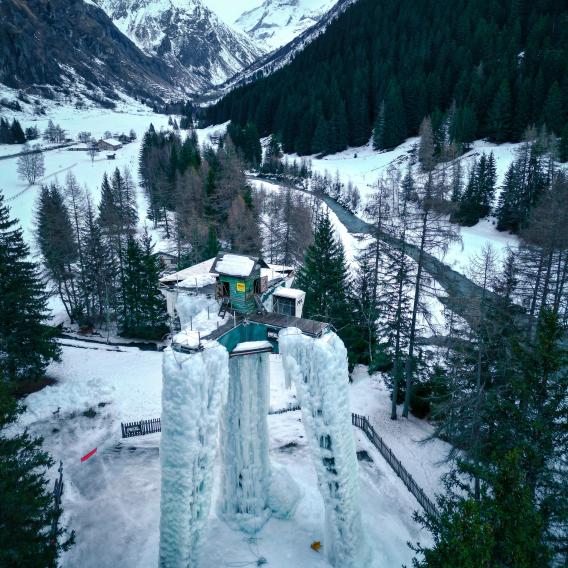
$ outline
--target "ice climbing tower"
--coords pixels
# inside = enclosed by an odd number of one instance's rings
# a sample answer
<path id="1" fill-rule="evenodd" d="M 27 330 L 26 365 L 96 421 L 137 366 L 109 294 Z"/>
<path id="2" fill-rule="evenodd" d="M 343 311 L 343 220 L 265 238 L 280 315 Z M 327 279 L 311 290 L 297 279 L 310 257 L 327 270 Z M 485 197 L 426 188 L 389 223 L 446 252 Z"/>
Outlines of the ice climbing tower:
<path id="1" fill-rule="evenodd" d="M 348 374 L 346 349 L 327 323 L 300 318 L 305 294 L 290 287 L 293 279 L 293 269 L 268 265 L 260 258 L 223 253 L 215 259 L 162 279 L 171 316 L 179 315 L 186 325 L 174 338 L 164 357 L 161 525 L 160 530 L 160 568 L 193 568 L 199 566 L 199 546 L 209 513 L 213 465 L 218 430 L 222 465 L 219 513 L 231 525 L 252 534 L 259 531 L 272 514 L 285 518 L 294 508 L 299 494 L 288 479 L 287 491 L 275 491 L 276 479 L 270 464 L 267 420 L 270 393 L 268 360 L 270 353 L 282 353 L 287 382 L 295 384 L 326 510 L 326 536 L 324 548 L 331 564 L 339 568 L 357 568 L 365 565 L 365 549 L 359 509 L 357 462 L 348 401 Z M 207 321 L 201 321 L 195 307 L 207 305 Z"/>

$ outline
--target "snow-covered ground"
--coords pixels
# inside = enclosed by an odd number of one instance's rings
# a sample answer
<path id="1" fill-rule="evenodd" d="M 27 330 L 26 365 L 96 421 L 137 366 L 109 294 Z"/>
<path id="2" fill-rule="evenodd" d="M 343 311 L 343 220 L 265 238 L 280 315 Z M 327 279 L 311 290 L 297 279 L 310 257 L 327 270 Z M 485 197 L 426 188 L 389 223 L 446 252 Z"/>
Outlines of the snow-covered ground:
<path id="1" fill-rule="evenodd" d="M 351 148 L 339 153 L 319 158 L 311 157 L 313 171 L 323 175 L 327 172 L 333 180 L 337 173 L 344 184 L 351 182 L 359 189 L 362 199 L 362 206 L 358 215 L 364 218 L 363 206 L 376 190 L 377 180 L 387 175 L 390 169 L 397 170 L 401 176 L 405 174 L 420 138 L 411 138 L 392 151 L 380 152 L 373 150 L 371 143 L 358 148 Z M 465 272 L 470 258 L 480 253 L 484 246 L 490 245 L 502 256 L 508 246 L 514 247 L 518 242 L 517 236 L 496 231 L 494 218 L 482 219 L 475 227 L 455 227 L 460 231 L 461 242 L 456 242 L 451 245 L 445 255 L 439 255 L 442 260 L 460 272 Z M 474 143 L 471 150 L 461 158 L 464 176 L 467 176 L 468 169 L 476 158 L 484 152 L 494 154 L 497 168 L 497 184 L 496 201 L 500 192 L 500 186 L 520 144 L 508 144 L 496 145 L 483 139 Z M 289 155 L 289 159 L 299 158 L 294 155 Z"/>
<path id="2" fill-rule="evenodd" d="M 28 408 L 19 425 L 45 437 L 44 446 L 55 458 L 64 462 L 65 488 L 64 497 L 65 519 L 77 532 L 77 544 L 63 559 L 63 566 L 151 568 L 157 563 L 160 485 L 159 434 L 122 441 L 119 422 L 159 417 L 161 412 L 161 354 L 134 349 L 87 345 L 66 340 L 61 363 L 52 364 L 48 372 L 60 382 L 26 398 Z M 232 566 L 264 556 L 272 567 L 328 567 L 323 555 L 310 550 L 310 543 L 323 539 L 324 510 L 299 411 L 269 417 L 271 459 L 276 467 L 286 468 L 301 488 L 302 498 L 293 520 L 270 520 L 253 543 L 219 519 L 213 506 L 204 547 L 203 566 L 212 567 Z M 377 566 L 399 566 L 410 561 L 412 555 L 406 541 L 429 541 L 429 535 L 412 521 L 412 513 L 419 505 L 360 431 L 354 431 L 358 449 L 367 451 L 372 460 L 359 462 L 363 524 L 375 551 Z M 352 410 L 369 416 L 384 439 L 431 496 L 440 489 L 439 476 L 445 469 L 437 464 L 444 456 L 446 445 L 440 442 L 424 445 L 419 442 L 432 432 L 428 423 L 413 419 L 390 422 L 388 393 L 380 376 L 369 377 L 363 368 L 358 368 L 350 392 Z M 294 401 L 293 394 L 285 390 L 282 366 L 278 356 L 271 356 L 271 408 L 282 408 Z M 96 446 L 99 451 L 85 463 L 79 459 Z M 212 498 L 215 504 L 219 491 L 217 484 Z M 91 408 L 95 414 L 83 414 Z"/>
<path id="3" fill-rule="evenodd" d="M 135 180 L 138 180 L 138 161 L 142 138 L 151 122 L 157 130 L 167 127 L 168 116 L 154 113 L 144 106 L 132 103 L 119 106 L 116 110 L 93 109 L 79 110 L 69 105 L 51 106 L 45 116 L 36 116 L 24 113 L 14 113 L 24 127 L 35 126 L 43 133 L 50 119 L 64 129 L 69 137 L 76 139 L 78 132 L 89 131 L 95 139 L 100 139 L 109 130 L 112 134 L 129 133 L 131 129 L 137 134 L 137 140 L 125 146 L 116 152 L 116 160 L 107 160 L 107 152 L 100 152 L 92 163 L 87 152 L 70 151 L 66 148 L 45 152 L 45 176 L 32 186 L 18 178 L 17 169 L 17 157 L 0 161 L 0 188 L 4 193 L 12 215 L 20 220 L 26 239 L 29 243 L 33 243 L 34 214 L 41 184 L 49 183 L 56 180 L 64 184 L 67 173 L 72 171 L 81 186 L 86 186 L 91 192 L 97 205 L 100 197 L 100 187 L 104 173 L 110 174 L 117 168 L 129 168 Z M 146 202 L 142 192 L 138 190 L 138 206 L 141 223 L 145 221 Z M 14 154 L 22 148 L 18 145 L 1 145 L 0 154 Z"/>

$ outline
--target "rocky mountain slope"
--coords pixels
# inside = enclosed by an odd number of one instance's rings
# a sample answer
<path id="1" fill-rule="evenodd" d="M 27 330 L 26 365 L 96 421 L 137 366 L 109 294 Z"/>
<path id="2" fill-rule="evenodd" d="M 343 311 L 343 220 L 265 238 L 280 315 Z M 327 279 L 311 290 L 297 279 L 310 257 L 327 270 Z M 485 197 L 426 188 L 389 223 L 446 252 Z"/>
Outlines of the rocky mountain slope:
<path id="1" fill-rule="evenodd" d="M 331 9 L 321 16 L 317 22 L 283 46 L 260 58 L 244 70 L 230 79 L 224 84 L 205 93 L 200 99 L 201 104 L 208 104 L 218 99 L 233 89 L 269 75 L 289 63 L 309 44 L 325 32 L 328 26 L 350 6 L 357 0 L 335 0 Z"/>
<path id="2" fill-rule="evenodd" d="M 264 0 L 260 6 L 245 12 L 236 20 L 235 25 L 247 33 L 261 44 L 266 45 L 270 51 L 277 49 L 293 40 L 309 28 L 318 23 L 331 8 L 336 4 L 338 0 Z"/>
<path id="3" fill-rule="evenodd" d="M 255 61 L 263 54 L 263 50 L 257 46 L 251 38 L 229 27 L 199 0 L 96 0 L 111 18 L 119 29 L 147 54 L 162 59 L 173 69 L 177 79 L 195 93 L 222 83 Z"/>
<path id="4" fill-rule="evenodd" d="M 0 83 L 35 94 L 52 96 L 57 92 L 64 95 L 77 97 L 81 94 L 90 99 L 101 102 L 116 98 L 116 90 L 138 97 L 155 100 L 182 94 L 182 89 L 175 85 L 172 70 L 161 63 L 157 57 L 146 55 L 116 28 L 108 16 L 91 0 L 3 0 L 0 4 Z"/>

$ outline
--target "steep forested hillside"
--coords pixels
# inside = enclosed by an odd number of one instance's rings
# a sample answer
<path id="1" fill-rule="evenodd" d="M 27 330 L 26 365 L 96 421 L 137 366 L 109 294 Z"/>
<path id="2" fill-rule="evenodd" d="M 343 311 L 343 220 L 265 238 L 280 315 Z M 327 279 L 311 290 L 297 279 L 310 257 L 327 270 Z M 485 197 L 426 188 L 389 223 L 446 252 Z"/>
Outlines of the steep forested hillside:
<path id="1" fill-rule="evenodd" d="M 566 134 L 568 115 L 568 5 L 560 0 L 459 0 L 452 2 L 428 0 L 360 0 L 330 26 L 325 34 L 307 47 L 290 65 L 267 78 L 234 91 L 208 110 L 208 118 L 212 123 L 231 119 L 241 124 L 253 121 L 262 135 L 280 133 L 285 150 L 302 154 L 337 151 L 366 143 L 374 129 L 377 149 L 394 147 L 408 136 L 417 133 L 422 119 L 428 115 L 440 123 L 446 115 L 453 140 L 465 143 L 482 136 L 498 142 L 519 140 L 526 126 L 544 124 L 557 135 Z"/>
<path id="2" fill-rule="evenodd" d="M 72 93 L 82 92 L 87 98 L 103 103 L 105 99 L 117 100 L 116 90 L 151 100 L 170 98 L 177 92 L 182 97 L 183 89 L 173 82 L 171 69 L 157 58 L 147 56 L 116 28 L 110 19 L 95 3 L 78 0 L 8 0 L 0 2 L 0 83 L 32 93 L 52 96 L 53 91 L 59 91 L 68 96 Z"/>

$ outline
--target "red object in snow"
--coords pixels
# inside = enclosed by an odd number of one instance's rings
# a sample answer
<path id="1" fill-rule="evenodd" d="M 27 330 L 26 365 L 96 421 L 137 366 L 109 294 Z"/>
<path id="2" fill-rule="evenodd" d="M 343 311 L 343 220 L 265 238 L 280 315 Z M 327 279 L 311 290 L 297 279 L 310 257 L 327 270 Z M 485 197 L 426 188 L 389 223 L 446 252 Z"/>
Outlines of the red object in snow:
<path id="1" fill-rule="evenodd" d="M 90 458 L 97 452 L 97 448 L 95 448 L 87 454 L 81 458 L 81 462 L 85 462 L 86 461 Z"/>

